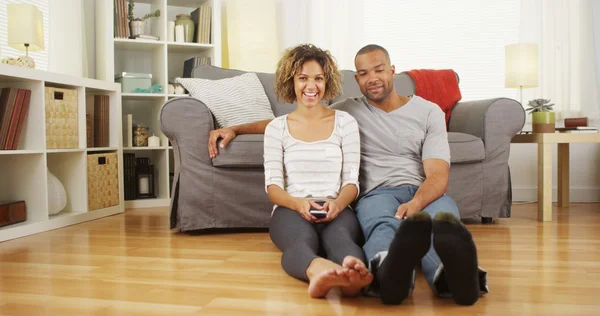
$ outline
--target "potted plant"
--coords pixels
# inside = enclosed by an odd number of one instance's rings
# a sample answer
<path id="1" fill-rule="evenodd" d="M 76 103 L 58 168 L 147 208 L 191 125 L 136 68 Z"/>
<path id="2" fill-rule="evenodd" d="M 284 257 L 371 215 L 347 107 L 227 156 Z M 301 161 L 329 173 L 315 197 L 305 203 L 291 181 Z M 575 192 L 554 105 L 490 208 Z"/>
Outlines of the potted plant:
<path id="1" fill-rule="evenodd" d="M 135 18 L 133 14 L 134 6 L 134 0 L 129 0 L 128 7 L 128 17 L 130 29 L 131 37 L 135 37 L 135 36 L 144 34 L 145 25 L 145 21 L 150 18 L 156 18 L 160 17 L 160 11 L 158 8 L 156 11 L 149 13 L 145 15 L 141 18 Z"/>
<path id="2" fill-rule="evenodd" d="M 525 111 L 529 111 L 532 115 L 532 131 L 535 133 L 555 133 L 555 114 L 552 110 L 553 102 L 551 105 L 549 99 L 535 99 L 528 102 L 529 108 Z"/>

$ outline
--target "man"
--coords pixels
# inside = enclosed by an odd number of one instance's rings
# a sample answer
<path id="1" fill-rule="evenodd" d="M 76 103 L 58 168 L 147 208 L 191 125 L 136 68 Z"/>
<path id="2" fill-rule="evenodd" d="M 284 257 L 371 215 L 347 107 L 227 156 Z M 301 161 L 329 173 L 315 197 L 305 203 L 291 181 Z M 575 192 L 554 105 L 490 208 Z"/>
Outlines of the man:
<path id="1" fill-rule="evenodd" d="M 451 296 L 458 305 L 474 305 L 481 293 L 487 293 L 486 272 L 478 268 L 476 248 L 470 233 L 460 221 L 457 206 L 451 198 L 445 195 L 449 178 L 450 156 L 444 114 L 438 106 L 417 96 L 407 97 L 398 95 L 393 82 L 395 67 L 391 64 L 388 52 L 382 46 L 368 45 L 358 51 L 355 57 L 356 74 L 355 78 L 363 95 L 359 98 L 350 98 L 332 105 L 331 108 L 347 111 L 358 121 L 361 138 L 361 168 L 360 177 L 361 195 L 354 206 L 365 237 L 364 251 L 375 278 L 366 293 L 372 295 L 379 295 L 385 304 L 400 304 L 414 289 L 415 267 L 420 262 L 424 274 L 433 291 L 440 296 Z M 216 140 L 223 137 L 221 145 L 225 146 L 236 134 L 253 133 L 262 133 L 269 120 L 211 132 L 209 143 L 209 152 L 212 158 L 217 155 Z"/>

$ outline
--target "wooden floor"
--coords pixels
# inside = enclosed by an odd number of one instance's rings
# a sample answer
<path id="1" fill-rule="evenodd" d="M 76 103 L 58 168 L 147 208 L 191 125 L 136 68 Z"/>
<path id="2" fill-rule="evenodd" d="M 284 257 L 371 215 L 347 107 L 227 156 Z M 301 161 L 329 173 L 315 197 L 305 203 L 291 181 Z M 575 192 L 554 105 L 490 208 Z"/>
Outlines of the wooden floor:
<path id="1" fill-rule="evenodd" d="M 536 204 L 514 205 L 513 218 L 497 220 L 494 225 L 468 224 L 478 247 L 480 265 L 488 271 L 490 293 L 470 307 L 457 306 L 451 300 L 434 297 L 422 275 L 418 275 L 416 288 L 411 297 L 399 306 L 383 306 L 377 298 L 341 299 L 337 292 L 331 292 L 327 299 L 309 299 L 305 284 L 286 275 L 280 267 L 280 253 L 264 232 L 236 234 L 187 235 L 168 231 L 166 208 L 128 211 L 123 214 L 28 237 L 0 243 L 0 315 L 134 315 L 180 315 L 195 313 L 206 315 L 358 315 L 387 314 L 400 315 L 600 315 L 600 204 L 573 204 L 570 209 L 555 209 L 554 222 L 543 223 L 536 221 Z"/>

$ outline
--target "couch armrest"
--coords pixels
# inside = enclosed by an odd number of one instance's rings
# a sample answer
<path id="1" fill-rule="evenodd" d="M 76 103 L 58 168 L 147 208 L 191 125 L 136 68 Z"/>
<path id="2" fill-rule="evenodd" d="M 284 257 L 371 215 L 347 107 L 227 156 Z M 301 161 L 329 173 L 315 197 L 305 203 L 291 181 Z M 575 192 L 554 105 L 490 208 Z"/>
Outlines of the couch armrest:
<path id="1" fill-rule="evenodd" d="M 449 127 L 449 132 L 460 132 L 476 136 L 482 139 L 484 143 L 486 155 L 486 160 L 491 159 L 502 153 L 509 144 L 513 136 L 517 134 L 523 127 L 525 123 L 525 111 L 518 101 L 507 98 L 497 98 L 457 103 L 452 110 Z"/>
<path id="2" fill-rule="evenodd" d="M 196 98 L 188 97 L 181 97 L 169 100 L 164 104 L 159 112 L 158 118 L 162 132 L 171 140 L 175 152 L 182 154 L 184 151 L 186 157 L 196 159 L 209 165 L 213 165 L 208 153 L 208 140 L 210 131 L 215 128 L 213 117 L 206 105 Z"/>

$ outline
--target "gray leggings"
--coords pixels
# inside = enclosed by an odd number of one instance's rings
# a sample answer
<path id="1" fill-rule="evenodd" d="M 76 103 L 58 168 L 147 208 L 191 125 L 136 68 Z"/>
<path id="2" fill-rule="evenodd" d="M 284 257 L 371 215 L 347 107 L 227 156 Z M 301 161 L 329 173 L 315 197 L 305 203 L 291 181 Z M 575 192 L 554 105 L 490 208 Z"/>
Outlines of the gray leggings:
<path id="1" fill-rule="evenodd" d="M 277 207 L 272 217 L 269 230 L 271 239 L 274 243 L 283 253 L 281 261 L 285 272 L 298 279 L 308 281 L 306 271 L 312 260 L 319 257 L 319 253 L 323 253 L 325 258 L 341 265 L 345 256 L 352 255 L 366 262 L 363 250 L 358 244 L 363 239 L 361 230 L 355 212 L 349 208 L 344 209 L 332 222 L 314 224 L 307 221 L 296 211 L 283 207 Z"/>

